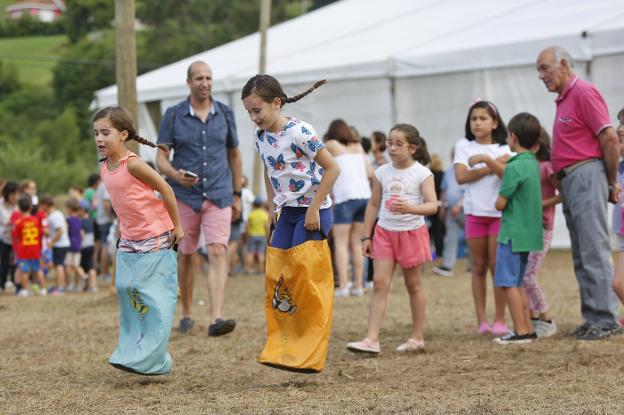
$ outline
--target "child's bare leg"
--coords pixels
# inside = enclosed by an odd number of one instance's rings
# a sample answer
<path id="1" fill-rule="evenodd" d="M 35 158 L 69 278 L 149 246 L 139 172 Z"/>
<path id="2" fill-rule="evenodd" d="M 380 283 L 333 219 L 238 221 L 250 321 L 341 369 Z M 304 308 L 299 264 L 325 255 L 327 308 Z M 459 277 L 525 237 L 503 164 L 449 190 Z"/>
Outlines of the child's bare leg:
<path id="1" fill-rule="evenodd" d="M 46 284 L 44 274 L 42 270 L 38 270 L 35 275 L 39 285 L 41 289 L 46 289 Z"/>
<path id="2" fill-rule="evenodd" d="M 19 273 L 20 278 L 19 279 L 21 286 L 22 289 L 24 290 L 28 290 L 30 281 L 29 280 L 30 273 L 28 272 L 18 271 Z"/>
<path id="3" fill-rule="evenodd" d="M 495 310 L 495 317 L 494 321 L 497 322 L 504 323 L 505 319 L 505 315 L 506 297 L 504 292 L 501 287 L 497 287 L 493 284 L 494 288 Z M 497 236 L 490 236 L 488 239 L 488 263 L 492 278 L 494 281 L 496 260 L 497 244 Z"/>
<path id="4" fill-rule="evenodd" d="M 525 315 L 523 302 L 523 298 L 520 287 L 504 287 L 502 289 L 505 295 L 512 319 L 514 327 L 514 332 L 519 335 L 525 335 L 533 332 L 532 326 L 531 326 Z"/>
<path id="5" fill-rule="evenodd" d="M 379 331 L 384 317 L 387 304 L 387 299 L 396 263 L 389 260 L 374 260 L 374 283 L 370 306 L 369 315 L 367 337 L 371 342 L 376 343 L 379 341 Z"/>
<path id="6" fill-rule="evenodd" d="M 65 271 L 63 266 L 61 265 L 56 265 L 54 266 L 55 276 L 55 283 L 58 288 L 63 288 L 65 285 Z"/>
<path id="7" fill-rule="evenodd" d="M 614 272 L 613 284 L 613 288 L 616 294 L 619 298 L 621 303 L 624 304 L 624 253 L 620 252 L 617 256 L 616 264 Z"/>
<path id="8" fill-rule="evenodd" d="M 468 240 L 472 262 L 472 290 L 478 324 L 487 322 L 486 311 L 486 288 L 487 284 L 486 280 L 488 249 L 487 238 L 473 238 Z"/>
<path id="9" fill-rule="evenodd" d="M 95 269 L 90 269 L 87 274 L 88 276 L 88 287 L 93 290 L 93 289 L 97 287 L 97 283 L 96 280 L 97 274 Z"/>
<path id="10" fill-rule="evenodd" d="M 258 255 L 258 260 L 259 268 L 260 268 L 259 272 L 264 273 L 265 271 L 265 256 L 264 254 L 259 252 L 257 255 Z"/>
<path id="11" fill-rule="evenodd" d="M 410 300 L 410 304 L 413 328 L 411 336 L 412 339 L 419 341 L 423 340 L 423 328 L 425 316 L 425 299 L 421 283 L 420 266 L 415 266 L 415 267 L 404 269 L 405 283 Z"/>

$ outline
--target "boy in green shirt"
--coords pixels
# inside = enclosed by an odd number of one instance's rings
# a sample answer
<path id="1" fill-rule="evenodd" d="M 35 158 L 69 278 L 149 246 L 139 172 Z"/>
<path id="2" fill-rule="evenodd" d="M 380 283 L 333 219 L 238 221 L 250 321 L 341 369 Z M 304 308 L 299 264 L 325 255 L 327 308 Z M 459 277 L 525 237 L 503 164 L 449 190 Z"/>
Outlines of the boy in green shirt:
<path id="1" fill-rule="evenodd" d="M 513 117 L 508 124 L 509 135 L 507 141 L 510 149 L 516 153 L 507 163 L 496 203 L 496 209 L 502 211 L 501 226 L 498 241 L 495 276 L 495 286 L 503 288 L 515 330 L 494 340 L 500 344 L 519 344 L 528 343 L 537 338 L 528 314 L 528 303 L 522 285 L 529 252 L 543 250 L 542 231 L 542 208 L 540 175 L 537 161 L 531 149 L 537 144 L 540 133 L 540 123 L 532 114 L 520 113 Z"/>

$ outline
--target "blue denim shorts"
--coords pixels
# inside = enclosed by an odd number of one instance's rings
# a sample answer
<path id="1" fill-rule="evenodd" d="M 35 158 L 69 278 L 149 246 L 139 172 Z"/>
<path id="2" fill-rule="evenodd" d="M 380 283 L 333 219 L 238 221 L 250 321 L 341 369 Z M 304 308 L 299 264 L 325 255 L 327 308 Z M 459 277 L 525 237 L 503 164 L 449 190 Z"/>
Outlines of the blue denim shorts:
<path id="1" fill-rule="evenodd" d="M 35 259 L 30 259 L 26 260 L 17 260 L 17 265 L 20 271 L 25 273 L 38 272 L 40 269 L 40 265 L 39 260 Z"/>
<path id="2" fill-rule="evenodd" d="M 528 260 L 529 252 L 512 252 L 511 239 L 507 244 L 498 243 L 496 259 L 495 276 L 495 287 L 518 287 L 522 286 L 525 271 Z"/>
<path id="3" fill-rule="evenodd" d="M 368 199 L 356 199 L 352 200 L 349 200 L 345 202 L 334 205 L 334 224 L 351 224 L 355 222 L 364 222 L 365 211 L 368 203 Z"/>

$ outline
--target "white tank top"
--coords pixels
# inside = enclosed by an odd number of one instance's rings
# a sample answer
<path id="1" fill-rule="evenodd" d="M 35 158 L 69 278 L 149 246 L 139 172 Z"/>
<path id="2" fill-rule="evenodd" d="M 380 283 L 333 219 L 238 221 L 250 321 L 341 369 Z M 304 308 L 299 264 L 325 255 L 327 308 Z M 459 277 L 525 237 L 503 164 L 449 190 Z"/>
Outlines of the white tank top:
<path id="1" fill-rule="evenodd" d="M 342 203 L 350 200 L 369 199 L 371 195 L 371 191 L 366 169 L 366 156 L 362 153 L 347 153 L 336 156 L 335 159 L 341 170 L 340 174 L 333 187 L 334 203 Z"/>

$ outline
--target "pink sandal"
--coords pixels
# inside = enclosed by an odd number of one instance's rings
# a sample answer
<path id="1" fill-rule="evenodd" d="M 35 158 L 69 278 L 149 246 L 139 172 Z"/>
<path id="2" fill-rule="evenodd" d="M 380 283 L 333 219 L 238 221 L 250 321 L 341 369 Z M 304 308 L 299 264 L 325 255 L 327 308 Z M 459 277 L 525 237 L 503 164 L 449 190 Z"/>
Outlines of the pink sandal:
<path id="1" fill-rule="evenodd" d="M 422 340 L 416 340 L 412 338 L 411 338 L 406 341 L 406 342 L 402 344 L 397 347 L 396 351 L 401 352 L 409 352 L 420 351 L 424 349 L 424 341 Z"/>
<path id="2" fill-rule="evenodd" d="M 347 344 L 347 349 L 352 352 L 357 353 L 367 353 L 376 355 L 380 353 L 380 347 L 379 343 L 374 343 L 367 338 L 357 342 L 352 342 Z"/>

